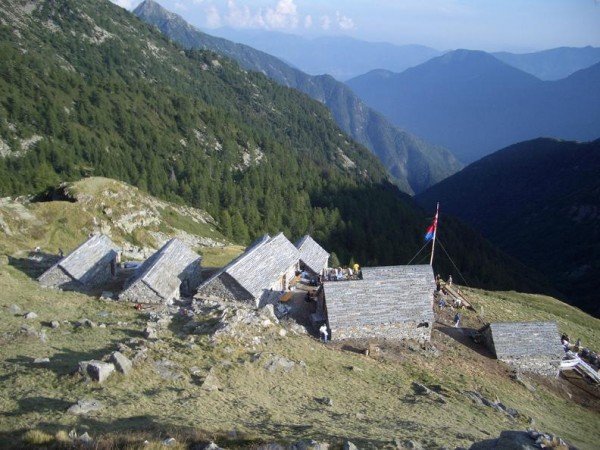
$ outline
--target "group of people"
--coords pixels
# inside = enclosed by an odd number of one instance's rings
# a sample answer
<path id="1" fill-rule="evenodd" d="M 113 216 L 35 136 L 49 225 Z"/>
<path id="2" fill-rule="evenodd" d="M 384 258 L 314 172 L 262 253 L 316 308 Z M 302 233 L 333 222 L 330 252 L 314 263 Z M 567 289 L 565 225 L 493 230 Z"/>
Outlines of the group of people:
<path id="1" fill-rule="evenodd" d="M 575 344 L 571 344 L 569 336 L 566 334 L 562 334 L 561 339 L 561 343 L 566 353 L 570 352 L 573 354 L 578 356 L 592 366 L 596 370 L 600 370 L 600 355 L 596 352 L 582 346 L 581 339 L 577 339 Z"/>
<path id="2" fill-rule="evenodd" d="M 360 271 L 360 267 L 358 264 L 354 264 L 353 267 L 341 268 L 343 267 L 334 268 L 330 268 L 324 269 L 323 274 L 323 280 L 328 281 L 340 281 L 358 279 Z"/>

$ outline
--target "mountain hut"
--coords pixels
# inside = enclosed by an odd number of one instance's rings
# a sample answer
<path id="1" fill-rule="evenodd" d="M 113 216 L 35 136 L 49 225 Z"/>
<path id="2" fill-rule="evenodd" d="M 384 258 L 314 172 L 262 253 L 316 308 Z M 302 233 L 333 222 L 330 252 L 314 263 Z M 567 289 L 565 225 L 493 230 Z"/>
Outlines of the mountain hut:
<path id="1" fill-rule="evenodd" d="M 433 294 L 435 287 L 433 271 L 430 265 L 421 266 L 397 266 L 362 268 L 363 280 L 328 282 L 324 283 L 324 298 L 327 321 L 331 332 L 331 338 L 335 340 L 353 338 L 385 338 L 398 340 L 411 339 L 423 342 L 430 340 L 434 318 L 433 309 Z"/>
<path id="2" fill-rule="evenodd" d="M 305 235 L 301 239 L 297 241 L 295 245 L 299 252 L 300 265 L 300 269 L 309 271 L 315 275 L 319 275 L 323 273 L 323 270 L 327 268 L 330 254 L 324 249 L 309 235 Z"/>
<path id="3" fill-rule="evenodd" d="M 56 263 L 40 276 L 38 280 L 42 286 L 59 288 L 65 290 L 88 290 L 97 288 L 111 281 L 116 274 L 117 259 L 119 248 L 105 235 L 93 235 L 68 255 Z"/>
<path id="4" fill-rule="evenodd" d="M 213 296 L 229 300 L 250 303 L 256 307 L 261 307 L 269 303 L 273 303 L 279 298 L 279 294 L 289 288 L 290 281 L 293 280 L 298 269 L 299 255 L 298 249 L 281 233 L 273 237 L 266 235 L 254 242 L 245 252 L 207 280 L 199 287 L 197 296 L 209 297 Z"/>
<path id="5" fill-rule="evenodd" d="M 201 258 L 180 240 L 173 238 L 143 263 L 136 271 L 132 278 L 127 282 L 127 286 L 119 296 L 119 300 L 141 303 L 150 303 L 154 304 L 163 303 L 169 304 L 183 295 L 193 295 L 201 280 Z"/>
<path id="6" fill-rule="evenodd" d="M 556 322 L 506 322 L 504 323 L 491 323 L 479 330 L 486 345 L 496 358 L 522 370 L 538 373 L 544 375 L 556 375 L 564 352 L 560 343 L 560 336 Z"/>

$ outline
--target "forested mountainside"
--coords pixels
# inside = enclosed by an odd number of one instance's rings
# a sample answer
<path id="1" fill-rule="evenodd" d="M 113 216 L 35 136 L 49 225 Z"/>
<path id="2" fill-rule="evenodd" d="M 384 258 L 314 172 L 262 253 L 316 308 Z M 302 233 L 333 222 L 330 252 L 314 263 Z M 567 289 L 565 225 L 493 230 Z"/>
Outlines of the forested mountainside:
<path id="1" fill-rule="evenodd" d="M 350 87 L 370 106 L 380 111 L 395 124 L 406 128 L 432 142 L 447 147 L 463 162 L 470 163 L 498 149 L 518 142 L 543 136 L 584 141 L 597 139 L 600 135 L 600 63 L 574 73 L 567 78 L 556 81 L 544 81 L 506 64 L 489 54 L 481 51 L 456 50 L 399 74 L 377 71 L 349 81 Z"/>
<path id="2" fill-rule="evenodd" d="M 462 166 L 450 152 L 439 146 L 432 145 L 391 124 L 385 117 L 363 103 L 347 86 L 328 75 L 312 76 L 290 66 L 277 58 L 253 48 L 203 33 L 189 24 L 181 17 L 165 9 L 153 0 L 145 0 L 133 12 L 145 22 L 154 25 L 167 36 L 184 47 L 211 50 L 235 60 L 245 69 L 263 73 L 280 84 L 300 90 L 328 107 L 337 123 L 351 138 L 370 149 L 377 155 L 389 172 L 394 182 L 405 192 L 410 194 L 420 192 L 459 170 Z"/>
<path id="3" fill-rule="evenodd" d="M 537 52 L 518 54 L 506 52 L 501 52 L 493 53 L 494 56 L 504 62 L 523 71 L 531 74 L 543 80 L 557 80 L 567 77 L 575 72 L 589 67 L 600 62 L 600 48 L 589 46 L 584 47 L 560 47 Z"/>
<path id="4" fill-rule="evenodd" d="M 284 231 L 291 240 L 309 233 L 347 264 L 352 259 L 362 264 L 405 264 L 422 245 L 422 236 L 429 219 L 387 180 L 383 165 L 366 149 L 347 139 L 335 124 L 324 106 L 297 91 L 278 85 L 261 74 L 244 72 L 234 63 L 209 51 L 183 50 L 156 30 L 107 0 L 98 1 L 52 0 L 36 2 L 0 0 L 0 53 L 3 63 L 0 69 L 0 134 L 2 153 L 0 160 L 0 195 L 32 194 L 59 183 L 91 175 L 110 177 L 133 184 L 161 198 L 202 208 L 217 220 L 221 232 L 238 243 L 246 243 L 262 233 Z M 472 285 L 539 292 L 546 288 L 545 281 L 462 225 L 447 227 L 445 240 L 449 251 Z M 448 273 L 453 270 L 450 262 L 440 258 L 435 269 Z"/>
<path id="5" fill-rule="evenodd" d="M 483 232 L 485 236 L 502 249 L 532 267 L 547 275 L 568 302 L 598 316 L 600 312 L 597 297 L 600 290 L 600 190 L 600 140 L 582 143 L 544 139 L 538 139 L 510 146 L 478 161 L 417 197 L 418 202 L 431 211 L 439 200 L 443 210 L 459 217 Z"/>

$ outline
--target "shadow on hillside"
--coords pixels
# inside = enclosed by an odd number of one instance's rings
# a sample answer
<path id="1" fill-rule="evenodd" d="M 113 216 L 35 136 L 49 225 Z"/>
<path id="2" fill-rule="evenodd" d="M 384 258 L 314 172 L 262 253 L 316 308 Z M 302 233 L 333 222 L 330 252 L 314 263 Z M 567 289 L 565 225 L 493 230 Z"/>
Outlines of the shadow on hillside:
<path id="1" fill-rule="evenodd" d="M 34 396 L 19 399 L 17 400 L 18 406 L 16 410 L 7 412 L 0 413 L 0 416 L 5 417 L 11 417 L 20 416 L 27 413 L 34 412 L 39 414 L 48 413 L 59 411 L 66 411 L 71 404 L 67 401 L 43 396 Z"/>
<path id="2" fill-rule="evenodd" d="M 475 343 L 471 337 L 477 330 L 473 328 L 457 328 L 441 324 L 438 322 L 435 327 L 435 329 L 448 336 L 473 351 L 487 358 L 494 359 L 494 355 L 483 345 Z"/>
<path id="3" fill-rule="evenodd" d="M 15 364 L 27 370 L 36 369 L 41 370 L 43 369 L 50 370 L 58 376 L 64 376 L 72 374 L 77 371 L 79 361 L 99 360 L 103 357 L 117 350 L 117 344 L 121 340 L 112 340 L 110 344 L 102 348 L 86 351 L 76 351 L 69 349 L 62 349 L 57 353 L 50 357 L 50 362 L 45 364 L 33 364 L 32 357 L 20 356 L 5 360 L 10 363 Z"/>
<path id="4" fill-rule="evenodd" d="M 48 269 L 61 259 L 59 255 L 43 252 L 29 251 L 26 257 L 16 258 L 18 257 L 8 256 L 9 265 L 14 267 L 32 279 L 36 279 Z"/>

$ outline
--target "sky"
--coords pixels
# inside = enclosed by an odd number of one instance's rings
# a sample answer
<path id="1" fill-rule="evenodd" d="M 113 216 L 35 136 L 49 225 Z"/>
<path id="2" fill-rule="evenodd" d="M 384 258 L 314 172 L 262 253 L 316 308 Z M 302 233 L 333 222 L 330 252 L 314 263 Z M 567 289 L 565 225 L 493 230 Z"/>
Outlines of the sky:
<path id="1" fill-rule="evenodd" d="M 368 41 L 383 41 L 399 44 L 421 44 L 444 50 L 459 48 L 480 49 L 490 51 L 532 51 L 563 46 L 600 46 L 600 0 L 251 0 L 156 0 L 164 7 L 183 16 L 187 21 L 204 30 L 226 27 L 237 29 L 264 29 L 312 37 L 322 35 L 344 35 Z M 134 8 L 142 0 L 110 0 L 128 9 Z"/>

